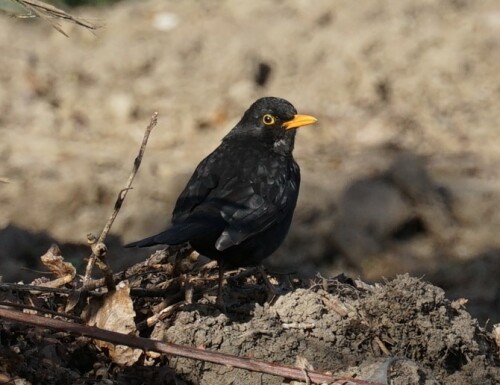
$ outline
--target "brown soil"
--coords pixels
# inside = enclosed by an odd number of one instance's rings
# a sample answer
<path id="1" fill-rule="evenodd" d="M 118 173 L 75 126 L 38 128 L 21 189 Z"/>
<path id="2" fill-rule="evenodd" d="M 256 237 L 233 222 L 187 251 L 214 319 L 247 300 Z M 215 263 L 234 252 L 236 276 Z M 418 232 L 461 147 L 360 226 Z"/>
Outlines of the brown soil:
<path id="1" fill-rule="evenodd" d="M 443 290 L 421 280 L 404 275 L 386 283 L 373 286 L 343 277 L 339 279 L 316 279 L 310 283 L 297 280 L 279 286 L 284 293 L 270 304 L 265 301 L 265 286 L 251 276 L 233 274 L 224 290 L 225 313 L 214 307 L 216 272 L 178 277 L 192 284 L 195 301 L 190 304 L 180 303 L 179 288 L 174 290 L 171 263 L 164 265 L 156 263 L 146 267 L 149 272 L 130 279 L 131 288 L 157 289 L 166 288 L 173 293 L 162 298 L 149 298 L 132 294 L 136 324 L 156 314 L 163 302 L 178 303 L 179 308 L 151 328 L 141 329 L 141 336 L 233 355 L 334 373 L 337 378 L 354 376 L 382 384 L 464 384 L 497 384 L 500 380 L 499 348 L 492 335 L 479 326 L 465 309 L 462 301 L 448 301 Z M 112 347 L 69 335 L 2 322 L 0 326 L 0 376 L 23 383 L 44 384 L 83 384 L 89 381 L 105 384 L 234 384 L 282 384 L 283 378 L 200 361 L 172 356 L 153 355 L 121 347 L 121 354 L 112 353 Z M 37 303 L 38 308 L 63 309 L 66 303 L 65 295 L 37 295 L 21 292 L 14 296 L 8 291 L 2 291 L 0 299 L 18 303 Z M 114 314 L 109 318 L 109 309 L 99 307 L 101 300 L 93 301 L 85 313 L 96 311 L 109 322 L 108 327 L 117 331 L 129 316 L 123 314 L 123 301 L 129 301 L 128 293 L 120 292 L 113 300 Z M 200 271 L 192 265 L 190 270 Z"/>
<path id="2" fill-rule="evenodd" d="M 0 273 L 4 281 L 29 280 L 38 275 L 20 268 L 39 269 L 38 259 L 54 241 L 61 244 L 63 255 L 79 268 L 89 249 L 83 244 L 88 231 L 99 233 L 109 214 L 117 193 L 128 177 L 143 131 L 153 111 L 160 111 L 160 123 L 153 133 L 138 178 L 114 226 L 109 244 L 111 261 L 117 268 L 148 255 L 123 250 L 120 245 L 167 227 L 170 212 L 181 188 L 200 159 L 212 150 L 254 99 L 272 94 L 290 100 L 300 112 L 316 115 L 320 124 L 299 132 L 295 153 L 302 170 L 302 187 L 292 229 L 283 247 L 268 261 L 271 271 L 312 278 L 319 270 L 325 277 L 344 272 L 374 282 L 408 272 L 443 288 L 449 300 L 467 299 L 467 312 L 444 299 L 442 290 L 405 277 L 351 300 L 369 319 L 351 334 L 341 335 L 353 319 L 342 319 L 329 341 L 316 329 L 302 332 L 328 347 L 336 361 L 360 361 L 377 335 L 393 354 L 402 354 L 426 368 L 429 376 L 445 383 L 493 378 L 492 351 L 486 348 L 479 326 L 500 322 L 500 210 L 500 132 L 497 128 L 500 121 L 500 43 L 500 3 L 496 1 L 451 0 L 437 1 L 385 0 L 356 3 L 351 1 L 279 2 L 180 2 L 153 0 L 120 3 L 110 8 L 80 9 L 77 14 L 105 25 L 94 35 L 78 27 L 64 25 L 69 40 L 42 21 L 1 17 L 0 30 L 0 178 L 8 178 L 11 183 L 0 183 Z M 276 308 L 242 305 L 247 319 L 232 320 L 199 306 L 179 314 L 173 325 L 185 318 L 184 342 L 197 344 L 193 329 L 210 321 L 222 340 L 212 345 L 245 354 L 253 343 L 264 359 L 274 350 L 283 361 L 292 362 L 294 354 L 309 351 L 313 342 L 300 343 L 299 331 L 279 329 L 278 318 L 294 317 L 282 310 L 311 296 L 310 302 L 320 304 L 325 293 L 296 291 L 282 298 Z M 274 325 L 270 335 L 278 340 L 298 338 L 291 352 L 269 347 L 270 337 L 260 333 L 243 337 L 241 346 L 233 346 L 224 336 L 236 327 L 248 331 L 266 321 Z M 314 322 L 336 316 L 319 305 L 310 309 Z M 191 381 L 204 381 L 203 364 L 193 364 Z M 312 366 L 332 369 L 325 358 L 315 357 Z M 387 342 L 375 327 L 390 331 Z"/>
<path id="3" fill-rule="evenodd" d="M 179 313 L 171 324 L 158 324 L 165 340 L 185 345 L 200 346 L 241 356 L 248 356 L 268 361 L 275 361 L 294 365 L 299 356 L 304 358 L 316 369 L 325 371 L 357 366 L 368 360 L 384 356 L 381 345 L 395 357 L 406 357 L 417 362 L 423 372 L 420 381 L 433 379 L 443 384 L 495 383 L 500 380 L 500 369 L 493 342 L 464 309 L 461 305 L 446 300 L 443 290 L 406 275 L 375 288 L 370 292 L 359 290 L 350 285 L 331 281 L 329 288 L 298 289 L 279 298 L 273 306 L 252 303 L 230 308 L 229 314 L 222 314 L 211 306 L 196 304 Z M 281 384 L 280 378 L 272 377 L 184 359 L 173 359 L 169 362 L 175 370 L 189 380 L 197 384 L 231 384 L 235 382 L 250 384 Z M 345 315 L 338 309 L 347 309 Z M 161 335 L 155 330 L 155 336 Z"/>
<path id="4" fill-rule="evenodd" d="M 138 179 L 112 231 L 127 242 L 167 227 L 172 204 L 193 168 L 216 144 L 253 100 L 262 95 L 277 95 L 291 100 L 300 111 L 316 115 L 321 123 L 300 132 L 295 155 L 302 167 L 303 182 L 295 220 L 286 244 L 269 261 L 275 271 L 292 271 L 300 265 L 300 273 L 313 274 L 320 268 L 327 275 L 347 270 L 373 280 L 403 272 L 424 275 L 445 288 L 451 297 L 469 297 L 474 314 L 484 320 L 500 321 L 500 285 L 498 277 L 500 184 L 497 164 L 500 159 L 498 129 L 500 95 L 498 91 L 500 48 L 496 42 L 500 28 L 500 7 L 495 0 L 477 2 L 470 0 L 431 2 L 389 0 L 354 6 L 351 1 L 317 1 L 312 8 L 299 1 L 249 4 L 146 1 L 119 4 L 111 8 L 81 9 L 78 13 L 105 26 L 94 35 L 78 27 L 65 26 L 69 39 L 56 32 L 48 23 L 4 18 L 0 28 L 1 67 L 0 80 L 0 177 L 10 178 L 11 184 L 0 184 L 1 217 L 0 250 L 4 280 L 30 279 L 34 275 L 19 271 L 17 261 L 32 267 L 54 239 L 79 259 L 82 254 L 75 249 L 89 231 L 99 232 L 118 191 L 126 179 L 145 125 L 154 110 L 160 112 L 160 123 L 153 135 Z M 405 154 L 416 154 L 420 160 L 402 174 L 409 178 L 386 178 Z M 135 256 L 112 247 L 118 265 Z M 161 18 L 175 22 L 172 29 L 158 30 Z M 428 175 L 414 175 L 411 170 L 424 170 Z M 444 196 L 448 209 L 435 200 Z"/>

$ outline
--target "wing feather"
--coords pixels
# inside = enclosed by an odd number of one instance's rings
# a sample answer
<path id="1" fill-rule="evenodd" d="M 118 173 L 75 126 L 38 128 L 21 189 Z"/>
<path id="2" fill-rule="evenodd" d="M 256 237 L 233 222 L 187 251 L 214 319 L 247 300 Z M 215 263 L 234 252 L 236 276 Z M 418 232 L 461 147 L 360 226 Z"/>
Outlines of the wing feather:
<path id="1" fill-rule="evenodd" d="M 300 180 L 300 170 L 292 158 L 288 163 L 276 162 L 263 162 L 256 168 L 249 167 L 249 173 L 242 173 L 240 167 L 245 168 L 244 164 L 235 167 L 237 159 L 227 159 L 227 154 L 216 150 L 200 163 L 179 198 L 174 209 L 172 223 L 177 224 L 196 221 L 198 217 L 216 223 L 226 224 L 220 227 L 221 232 L 214 246 L 221 251 L 238 244 L 258 233 L 283 220 L 286 214 L 294 209 L 297 199 Z"/>

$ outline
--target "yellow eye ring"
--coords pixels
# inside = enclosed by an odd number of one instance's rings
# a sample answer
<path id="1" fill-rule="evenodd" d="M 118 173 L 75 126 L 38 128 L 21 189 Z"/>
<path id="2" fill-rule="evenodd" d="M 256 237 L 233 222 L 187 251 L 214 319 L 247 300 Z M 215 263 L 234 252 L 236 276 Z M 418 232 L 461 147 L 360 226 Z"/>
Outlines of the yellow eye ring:
<path id="1" fill-rule="evenodd" d="M 276 121 L 275 117 L 269 114 L 265 114 L 262 119 L 262 122 L 266 125 L 273 125 Z"/>

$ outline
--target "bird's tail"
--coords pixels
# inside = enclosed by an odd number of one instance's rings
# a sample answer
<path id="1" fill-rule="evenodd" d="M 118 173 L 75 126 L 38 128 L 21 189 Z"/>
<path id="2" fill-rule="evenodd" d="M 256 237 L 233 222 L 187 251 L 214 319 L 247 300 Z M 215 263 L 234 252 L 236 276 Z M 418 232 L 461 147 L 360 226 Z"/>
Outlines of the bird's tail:
<path id="1" fill-rule="evenodd" d="M 148 247 L 158 245 L 176 245 L 184 243 L 196 238 L 202 237 L 206 232 L 210 230 L 206 223 L 181 223 L 183 224 L 178 224 L 165 231 L 150 237 L 125 245 L 126 248 L 139 247 L 137 248 Z"/>

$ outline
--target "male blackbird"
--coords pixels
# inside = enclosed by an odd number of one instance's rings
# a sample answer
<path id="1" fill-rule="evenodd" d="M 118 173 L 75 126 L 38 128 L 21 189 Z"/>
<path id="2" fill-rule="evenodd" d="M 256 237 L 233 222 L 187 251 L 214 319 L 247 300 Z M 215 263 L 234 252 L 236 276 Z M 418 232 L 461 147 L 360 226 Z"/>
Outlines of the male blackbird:
<path id="1" fill-rule="evenodd" d="M 236 126 L 224 137 L 221 144 L 199 164 L 177 201 L 172 217 L 172 227 L 156 235 L 130 244 L 125 247 L 146 247 L 160 244 L 175 245 L 187 242 L 199 253 L 219 262 L 219 283 L 217 304 L 222 305 L 222 285 L 224 269 L 230 267 L 257 266 L 280 246 L 288 232 L 298 196 L 300 181 L 300 170 L 292 155 L 297 128 L 315 123 L 317 118 L 306 115 L 297 115 L 296 109 L 286 100 L 273 97 L 264 97 L 253 103 Z"/>

